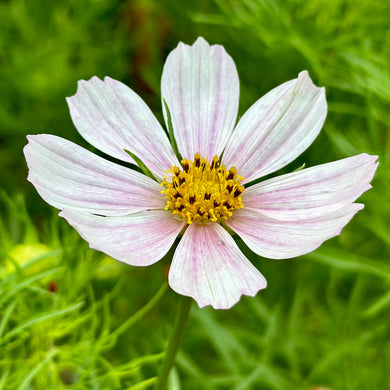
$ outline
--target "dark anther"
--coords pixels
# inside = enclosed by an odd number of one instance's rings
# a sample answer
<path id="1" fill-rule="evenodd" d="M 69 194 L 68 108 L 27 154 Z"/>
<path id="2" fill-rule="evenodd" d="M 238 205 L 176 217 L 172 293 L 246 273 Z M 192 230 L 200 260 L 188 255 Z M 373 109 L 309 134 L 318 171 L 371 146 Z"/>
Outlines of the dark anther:
<path id="1" fill-rule="evenodd" d="M 211 194 L 210 193 L 206 193 L 204 196 L 205 201 L 206 200 L 210 200 L 211 196 Z"/>
<path id="2" fill-rule="evenodd" d="M 178 211 L 182 211 L 184 208 L 185 207 L 181 204 L 177 207 Z"/>
<path id="3" fill-rule="evenodd" d="M 218 165 L 218 161 L 217 159 L 213 159 L 211 163 L 211 169 L 212 171 L 215 167 L 216 169 L 217 163 Z"/>
<path id="4" fill-rule="evenodd" d="M 229 183 L 226 187 L 226 189 L 227 189 L 230 194 L 231 192 L 233 188 L 234 187 L 230 184 Z"/>
<path id="5" fill-rule="evenodd" d="M 242 194 L 243 191 L 242 188 L 238 187 L 235 191 L 233 195 L 235 196 L 233 197 L 236 197 Z"/>
<path id="6" fill-rule="evenodd" d="M 213 203 L 214 208 L 219 207 L 221 203 L 215 200 Z"/>
<path id="7" fill-rule="evenodd" d="M 229 171 L 229 173 L 227 177 L 227 180 L 232 180 L 234 176 L 234 173 L 231 171 Z"/>
<path id="8" fill-rule="evenodd" d="M 195 196 L 189 196 L 189 200 L 190 204 L 193 204 L 195 201 Z"/>
<path id="9" fill-rule="evenodd" d="M 182 166 L 185 172 L 188 173 L 189 168 L 189 164 L 188 164 L 187 160 L 183 160 L 182 162 Z"/>
<path id="10" fill-rule="evenodd" d="M 179 180 L 179 185 L 183 184 L 185 182 L 185 178 L 184 177 L 180 177 Z"/>
<path id="11" fill-rule="evenodd" d="M 196 167 L 200 167 L 200 159 L 197 155 L 195 158 L 195 165 Z"/>

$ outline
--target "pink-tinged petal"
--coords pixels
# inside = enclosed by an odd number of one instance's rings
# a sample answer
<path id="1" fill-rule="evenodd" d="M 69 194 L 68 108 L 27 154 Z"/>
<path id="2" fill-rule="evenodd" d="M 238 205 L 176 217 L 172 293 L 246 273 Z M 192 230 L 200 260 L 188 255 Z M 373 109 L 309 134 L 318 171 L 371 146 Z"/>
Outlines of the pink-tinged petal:
<path id="1" fill-rule="evenodd" d="M 198 38 L 196 42 L 191 46 L 180 43 L 169 55 L 164 66 L 161 84 L 162 97 L 166 102 L 170 112 L 173 128 L 179 151 L 184 158 L 193 159 L 195 153 L 210 159 L 215 155 L 221 154 L 232 131 L 237 117 L 239 94 L 239 81 L 237 71 L 234 62 L 221 45 L 210 46 L 203 38 Z M 164 114 L 166 123 L 168 123 L 167 114 L 163 103 Z"/>
<path id="2" fill-rule="evenodd" d="M 279 220 L 290 221 L 308 219 L 331 213 L 355 201 L 362 193 L 371 188 L 370 182 L 373 177 L 377 167 L 377 156 L 361 154 L 356 156 L 302 170 L 270 179 L 247 188 L 243 194 L 243 203 L 246 209 L 252 209 L 267 217 Z"/>
<path id="3" fill-rule="evenodd" d="M 326 240 L 339 234 L 344 226 L 348 223 L 355 214 L 365 206 L 361 204 L 352 203 L 332 213 L 314 218 L 294 221 L 281 221 L 267 217 L 253 210 L 244 208 L 236 211 L 230 219 L 225 223 L 237 233 L 251 250 L 261 256 L 274 259 L 283 259 L 295 257 L 311 252 L 318 247 Z"/>
<path id="4" fill-rule="evenodd" d="M 77 92 L 74 96 L 67 98 L 71 116 L 76 127 L 80 133 L 87 141 L 100 150 L 112 156 L 122 160 L 134 163 L 133 159 L 124 150 L 128 150 L 137 156 L 151 171 L 157 179 L 163 179 L 166 170 L 178 164 L 170 145 L 169 141 L 161 126 L 143 100 L 133 91 L 125 85 L 108 77 L 103 81 L 94 76 L 90 81 L 79 80 Z"/>
<path id="5" fill-rule="evenodd" d="M 298 78 L 287 82 L 272 90 L 250 107 L 240 120 L 227 145 L 223 157 L 223 163 L 227 166 L 235 166 L 242 177 L 248 182 L 278 170 L 292 161 L 297 157 L 314 141 L 322 127 L 327 113 L 327 106 L 325 96 L 325 89 L 316 87 L 312 82 L 307 72 L 305 71 L 299 74 Z"/>
<path id="6" fill-rule="evenodd" d="M 142 174 L 104 159 L 71 142 L 57 136 L 42 134 L 43 135 L 28 136 L 29 143 L 25 146 L 24 151 L 29 171 L 28 179 L 35 187 L 45 201 L 55 207 L 60 209 L 67 208 L 104 215 L 117 215 L 133 213 L 141 210 L 152 209 L 163 209 L 166 202 L 161 192 L 161 188 L 158 183 Z"/>
<path id="7" fill-rule="evenodd" d="M 143 211 L 129 215 L 123 216 L 111 216 L 107 217 L 81 213 L 73 210 L 64 209 L 59 215 L 63 217 L 78 231 L 82 238 L 88 242 L 91 248 L 101 251 L 118 260 L 131 265 L 140 266 L 145 266 L 153 264 L 162 258 L 170 249 L 185 223 L 175 218 L 169 212 L 162 210 Z"/>
<path id="8" fill-rule="evenodd" d="M 180 242 L 175 252 L 169 274 L 169 284 L 173 290 L 180 294 L 192 297 L 200 307 L 210 305 L 217 309 L 228 309 L 236 303 L 242 295 L 254 296 L 259 290 L 266 287 L 266 280 L 242 253 L 228 232 L 218 224 L 200 224 L 194 223 L 189 225 Z"/>

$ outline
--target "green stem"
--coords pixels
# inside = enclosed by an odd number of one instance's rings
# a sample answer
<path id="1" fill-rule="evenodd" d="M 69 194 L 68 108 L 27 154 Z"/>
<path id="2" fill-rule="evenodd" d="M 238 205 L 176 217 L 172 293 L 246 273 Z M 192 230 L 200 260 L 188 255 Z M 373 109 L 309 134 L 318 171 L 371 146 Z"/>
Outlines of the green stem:
<path id="1" fill-rule="evenodd" d="M 180 297 L 181 301 L 179 304 L 179 306 L 173 330 L 170 337 L 165 353 L 164 359 L 160 368 L 154 390 L 165 390 L 169 373 L 174 363 L 175 357 L 179 347 L 182 336 L 183 335 L 186 323 L 190 310 L 192 302 L 192 299 L 187 297 Z"/>
<path id="2" fill-rule="evenodd" d="M 164 282 L 162 286 L 151 300 L 137 312 L 133 315 L 125 322 L 115 330 L 109 335 L 110 339 L 117 337 L 124 332 L 135 323 L 142 318 L 158 303 L 165 293 L 168 288 L 167 282 Z"/>

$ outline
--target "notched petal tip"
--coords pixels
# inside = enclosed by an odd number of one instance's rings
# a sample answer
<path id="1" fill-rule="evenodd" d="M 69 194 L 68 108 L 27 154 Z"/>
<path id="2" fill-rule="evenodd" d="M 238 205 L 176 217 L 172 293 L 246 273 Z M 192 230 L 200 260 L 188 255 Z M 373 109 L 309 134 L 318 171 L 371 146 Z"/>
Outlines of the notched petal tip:
<path id="1" fill-rule="evenodd" d="M 264 277 L 259 283 L 257 287 L 256 291 L 248 292 L 247 291 L 239 292 L 234 298 L 229 300 L 225 302 L 221 302 L 217 297 L 212 299 L 207 299 L 205 300 L 195 295 L 190 293 L 186 293 L 182 291 L 178 290 L 170 284 L 170 287 L 177 293 L 184 296 L 194 299 L 200 309 L 209 306 L 217 310 L 229 310 L 239 302 L 243 296 L 250 297 L 255 297 L 260 290 L 267 288 L 267 282 Z"/>
<path id="2" fill-rule="evenodd" d="M 35 187 L 40 195 L 46 202 L 59 209 L 67 208 L 87 211 L 98 214 L 117 215 L 127 214 L 147 209 L 161 209 L 165 203 L 161 196 L 159 185 L 142 174 L 106 160 L 71 142 L 53 135 L 41 134 L 28 137 L 29 143 L 23 148 L 29 170 L 28 179 Z"/>
<path id="3" fill-rule="evenodd" d="M 211 52 L 218 52 L 222 55 L 226 55 L 227 56 L 231 59 L 231 58 L 223 46 L 219 44 L 210 44 L 201 36 L 199 36 L 193 44 L 193 45 L 188 47 L 196 49 L 194 48 L 200 47 Z M 232 62 L 235 69 L 235 65 L 233 60 Z"/>
<path id="4" fill-rule="evenodd" d="M 201 36 L 199 36 L 194 43 L 193 46 L 198 45 L 205 45 L 210 46 L 208 42 Z"/>
<path id="5" fill-rule="evenodd" d="M 101 151 L 120 160 L 132 163 L 135 161 L 124 150 L 128 150 L 138 156 L 142 156 L 145 164 L 155 177 L 161 179 L 162 172 L 178 162 L 160 124 L 146 104 L 133 90 L 121 82 L 106 76 L 103 81 L 94 75 L 89 81 L 79 80 L 76 94 L 66 99 L 69 107 L 71 117 L 75 126 L 84 139 Z"/>
<path id="6" fill-rule="evenodd" d="M 362 155 L 363 164 L 366 168 L 365 182 L 367 183 L 367 190 L 371 189 L 372 185 L 370 184 L 373 179 L 377 169 L 379 165 L 379 161 L 377 161 L 379 157 L 376 155 L 370 155 L 362 152 L 361 157 Z"/>
<path id="7" fill-rule="evenodd" d="M 169 54 L 165 62 L 161 82 L 161 89 L 164 118 L 168 129 L 171 122 L 179 153 L 182 157 L 191 159 L 196 152 L 207 158 L 211 158 L 222 153 L 232 132 L 237 118 L 239 94 L 239 81 L 236 67 L 233 60 L 226 52 L 222 46 L 216 45 L 211 46 L 200 36 L 192 46 L 181 43 Z M 165 102 L 169 108 L 170 114 L 169 120 L 165 107 Z"/>
<path id="8" fill-rule="evenodd" d="M 297 81 L 298 80 L 307 80 L 311 82 L 311 84 L 315 86 L 310 76 L 308 71 L 306 70 L 304 70 L 298 73 Z"/>
<path id="9" fill-rule="evenodd" d="M 373 187 L 369 185 L 379 164 L 375 162 L 378 157 L 362 153 L 358 155 L 297 171 L 265 180 L 248 188 L 244 195 L 243 201 L 247 209 L 257 210 L 262 215 L 281 221 L 305 220 L 329 214 L 354 202 L 366 191 Z"/>
<path id="10" fill-rule="evenodd" d="M 27 135 L 26 137 L 29 142 L 29 143 L 34 142 L 35 142 L 36 139 L 43 137 L 51 137 L 54 135 L 46 134 L 35 134 L 31 135 Z M 28 145 L 27 143 L 26 147 Z"/>
<path id="11" fill-rule="evenodd" d="M 317 89 L 325 90 L 325 87 L 321 87 L 316 85 L 311 78 L 308 71 L 306 70 L 304 70 L 300 72 L 299 71 L 297 79 L 300 80 L 302 80 L 302 82 L 306 82 L 311 83 L 309 84 Z"/>
<path id="12" fill-rule="evenodd" d="M 24 147 L 23 150 L 27 150 L 26 149 L 31 142 L 34 142 L 34 138 L 38 135 L 27 135 L 26 138 L 28 142 L 27 143 Z"/>
<path id="13" fill-rule="evenodd" d="M 199 36 L 192 45 L 187 44 L 183 42 L 179 42 L 176 48 L 177 49 L 186 48 L 190 49 L 192 48 L 196 48 L 199 46 L 211 47 L 210 46 L 210 44 L 201 36 Z M 174 48 L 173 53 L 175 50 Z"/>
<path id="14" fill-rule="evenodd" d="M 282 84 L 269 92 L 252 105 L 240 119 L 224 151 L 224 164 L 236 166 L 242 176 L 246 178 L 246 183 L 276 171 L 291 162 L 303 152 L 314 140 L 322 128 L 327 112 L 327 106 L 324 87 L 317 87 L 310 78 L 307 70 L 299 73 L 298 77 Z"/>
<path id="15" fill-rule="evenodd" d="M 371 155 L 366 153 L 362 153 L 358 156 L 361 156 L 368 162 L 376 166 L 376 168 L 379 164 L 379 160 L 378 162 L 379 156 L 377 155 Z"/>
<path id="16" fill-rule="evenodd" d="M 23 148 L 23 152 L 25 156 L 28 167 L 30 163 L 30 159 L 31 155 L 34 153 L 34 148 L 35 148 L 40 144 L 45 144 L 46 141 L 49 142 L 54 139 L 58 138 L 59 137 L 49 134 L 37 134 L 33 135 L 27 135 L 26 137 L 28 142 L 27 143 Z"/>
<path id="17" fill-rule="evenodd" d="M 317 101 L 316 103 L 319 116 L 323 116 L 323 120 L 324 122 L 327 113 L 327 109 L 326 92 L 325 87 L 320 87 L 316 85 L 310 77 L 308 71 L 305 70 L 299 73 L 298 76 L 295 90 L 302 87 L 302 93 L 308 94 L 313 93 L 312 99 Z"/>
<path id="18" fill-rule="evenodd" d="M 317 92 L 322 98 L 325 105 L 326 107 L 325 87 L 321 87 L 316 85 L 311 78 L 307 70 L 300 72 L 298 75 L 297 81 L 297 85 L 301 85 L 306 91 L 307 92 L 310 90 L 317 91 Z"/>
<path id="19" fill-rule="evenodd" d="M 350 171 L 358 169 L 360 170 L 362 176 L 359 183 L 362 187 L 365 183 L 365 189 L 361 193 L 361 194 L 369 189 L 373 188 L 370 183 L 372 181 L 379 164 L 378 157 L 377 155 L 370 155 L 366 153 L 361 153 L 361 154 L 351 157 L 344 159 L 344 161 L 350 161 L 349 167 L 347 168 L 349 172 Z"/>
<path id="20" fill-rule="evenodd" d="M 325 241 L 340 234 L 343 228 L 346 226 L 356 213 L 364 208 L 364 204 L 352 203 L 344 206 L 328 214 L 323 214 L 313 218 L 289 220 L 279 220 L 265 216 L 257 211 L 248 209 L 242 209 L 237 211 L 234 217 L 227 222 L 228 226 L 238 234 L 249 248 L 256 253 L 261 256 L 272 259 L 287 259 L 292 258 L 306 254 L 316 249 Z"/>
<path id="21" fill-rule="evenodd" d="M 100 78 L 96 76 L 92 76 L 90 79 L 86 80 L 82 79 L 77 81 L 77 87 L 76 92 L 72 95 L 65 98 L 68 104 L 69 105 L 75 97 L 83 91 L 88 84 L 92 85 L 93 84 L 98 85 L 96 84 L 103 83 L 103 82 Z"/>
<path id="22" fill-rule="evenodd" d="M 188 228 L 182 238 L 175 252 L 169 274 L 169 283 L 172 289 L 179 294 L 192 297 L 200 307 L 211 306 L 216 309 L 229 309 L 238 302 L 243 295 L 250 296 L 255 296 L 259 290 L 264 289 L 267 284 L 264 277 L 249 261 L 242 253 L 228 232 L 218 224 L 201 224 L 193 223 Z"/>

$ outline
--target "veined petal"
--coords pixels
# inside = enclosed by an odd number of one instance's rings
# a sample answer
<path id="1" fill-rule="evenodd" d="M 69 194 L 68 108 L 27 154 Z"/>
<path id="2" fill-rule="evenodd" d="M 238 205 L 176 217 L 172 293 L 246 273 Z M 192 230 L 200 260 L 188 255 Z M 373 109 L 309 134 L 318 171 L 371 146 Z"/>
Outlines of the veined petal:
<path id="1" fill-rule="evenodd" d="M 263 215 L 277 220 L 292 221 L 315 218 L 333 212 L 356 200 L 362 193 L 371 188 L 370 182 L 373 177 L 377 167 L 376 161 L 377 157 L 365 154 L 361 154 L 356 156 L 344 159 L 276 177 L 254 185 L 246 189 L 242 199 L 246 209 L 252 209 Z"/>
<path id="2" fill-rule="evenodd" d="M 209 160 L 215 155 L 221 154 L 232 131 L 237 117 L 239 94 L 239 81 L 237 71 L 234 62 L 221 45 L 210 46 L 203 38 L 198 38 L 196 42 L 191 46 L 180 43 L 169 55 L 164 66 L 161 83 L 162 97 L 166 102 L 170 112 L 176 141 L 179 151 L 184 158 L 193 159 L 194 154 L 198 153 Z M 167 114 L 163 103 L 164 116 L 167 124 Z"/>
<path id="3" fill-rule="evenodd" d="M 256 211 L 244 208 L 236 211 L 230 219 L 226 221 L 226 224 L 237 233 L 251 250 L 261 256 L 274 259 L 284 259 L 299 256 L 310 252 L 317 248 L 326 240 L 339 234 L 344 226 L 348 223 L 355 214 L 365 206 L 361 204 L 352 203 L 331 213 L 310 219 L 291 221 L 283 221 L 270 218 L 263 215 Z"/>
<path id="4" fill-rule="evenodd" d="M 76 127 L 80 133 L 87 141 L 100 150 L 123 161 L 136 163 L 124 150 L 128 150 L 137 156 L 147 166 L 157 179 L 162 180 L 166 170 L 178 164 L 167 137 L 159 123 L 145 103 L 134 91 L 122 83 L 107 77 L 103 81 L 94 76 L 90 81 L 79 80 L 77 92 L 74 96 L 67 98 L 71 116 Z"/>
<path id="5" fill-rule="evenodd" d="M 192 297 L 200 307 L 210 305 L 217 309 L 228 309 L 236 303 L 242 295 L 254 296 L 259 290 L 266 287 L 266 280 L 242 253 L 230 235 L 218 224 L 200 224 L 194 223 L 189 225 L 180 242 L 175 252 L 169 274 L 169 283 L 172 289 L 180 294 Z"/>
<path id="6" fill-rule="evenodd" d="M 272 90 L 250 107 L 240 120 L 227 145 L 223 157 L 223 163 L 227 166 L 235 166 L 240 174 L 248 182 L 278 170 L 292 161 L 297 157 L 314 141 L 322 127 L 327 113 L 327 106 L 325 96 L 325 89 L 316 87 L 312 82 L 306 71 L 299 73 L 298 78 L 285 83 Z"/>
<path id="7" fill-rule="evenodd" d="M 41 196 L 46 202 L 59 209 L 68 208 L 86 212 L 104 215 L 117 215 L 133 213 L 141 210 L 152 209 L 163 209 L 166 202 L 161 192 L 161 188 L 158 183 L 142 174 L 104 159 L 71 142 L 57 136 L 42 134 L 43 135 L 28 136 L 29 143 L 25 146 L 24 151 L 29 170 L 28 180 L 33 184 Z"/>
<path id="8" fill-rule="evenodd" d="M 129 215 L 123 216 L 111 216 L 107 217 L 81 213 L 73 210 L 64 209 L 59 215 L 64 217 L 79 233 L 89 244 L 91 248 L 101 251 L 118 260 L 131 265 L 140 266 L 145 266 L 150 265 L 158 261 L 168 252 L 185 223 L 173 217 L 169 212 L 162 210 L 143 211 Z"/>

